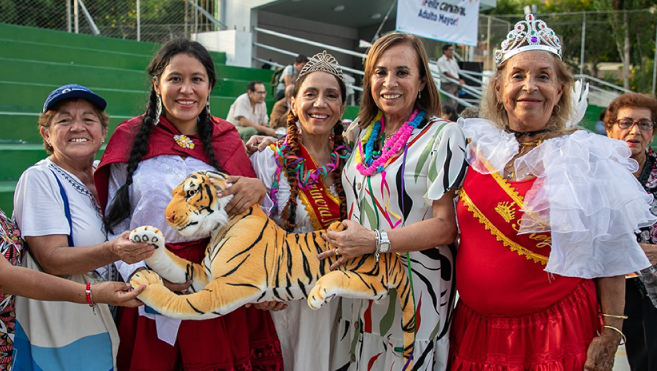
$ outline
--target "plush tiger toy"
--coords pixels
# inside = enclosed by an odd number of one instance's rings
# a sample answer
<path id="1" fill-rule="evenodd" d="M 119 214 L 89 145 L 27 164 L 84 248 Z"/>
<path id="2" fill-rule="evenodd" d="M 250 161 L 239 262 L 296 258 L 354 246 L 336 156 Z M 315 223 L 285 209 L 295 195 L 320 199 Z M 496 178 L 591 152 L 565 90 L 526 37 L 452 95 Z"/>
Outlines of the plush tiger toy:
<path id="1" fill-rule="evenodd" d="M 373 255 L 365 255 L 350 261 L 333 272 L 328 268 L 336 260 L 334 256 L 319 261 L 317 254 L 331 249 L 330 244 L 320 236 L 323 231 L 301 234 L 288 233 L 267 217 L 258 205 L 252 206 L 248 212 L 229 218 L 224 209 L 232 197 L 217 198 L 216 194 L 227 187 L 225 174 L 209 171 L 192 174 L 173 190 L 173 198 L 166 210 L 166 217 L 170 225 L 186 236 L 212 234 L 202 264 L 194 264 L 171 253 L 165 247 L 164 235 L 156 228 L 148 226 L 136 228 L 130 235 L 131 241 L 151 243 L 155 248 L 155 253 L 145 261 L 152 270 L 143 270 L 134 274 L 130 282 L 134 288 L 144 284 L 148 287 L 138 298 L 160 313 L 170 317 L 182 319 L 206 319 L 224 315 L 246 304 L 267 301 L 287 301 L 307 298 L 309 306 L 317 310 L 337 295 L 354 298 L 379 300 L 385 297 L 390 289 L 396 289 L 403 312 L 403 337 L 406 368 L 410 369 L 415 336 L 414 306 L 410 284 L 403 264 L 395 253 L 382 254 L 377 262 Z M 163 285 L 160 275 L 172 282 L 183 283 L 192 278 L 191 295 L 177 295 Z M 342 224 L 336 221 L 328 229 L 343 230 Z"/>

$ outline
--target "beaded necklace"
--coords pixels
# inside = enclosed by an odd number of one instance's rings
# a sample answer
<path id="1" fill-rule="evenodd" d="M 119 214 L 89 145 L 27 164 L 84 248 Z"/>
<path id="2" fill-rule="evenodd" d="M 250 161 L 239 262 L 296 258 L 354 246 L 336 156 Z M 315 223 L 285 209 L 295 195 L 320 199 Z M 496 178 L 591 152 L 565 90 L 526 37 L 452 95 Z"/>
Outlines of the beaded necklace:
<path id="1" fill-rule="evenodd" d="M 404 146 L 406 145 L 412 132 L 425 117 L 425 112 L 415 109 L 409 118 L 393 136 L 385 141 L 381 152 L 374 150 L 374 146 L 377 140 L 379 134 L 384 124 L 384 119 L 382 115 L 377 119 L 372 128 L 366 132 L 361 142 L 367 142 L 365 146 L 365 154 L 362 162 L 357 164 L 357 168 L 362 175 L 366 176 L 370 176 L 383 170 L 387 164 L 388 160 Z"/>
<path id="2" fill-rule="evenodd" d="M 279 181 L 281 170 L 284 169 L 286 173 L 295 175 L 300 189 L 307 190 L 319 182 L 323 182 L 329 174 L 337 169 L 340 159 L 345 159 L 349 157 L 349 152 L 346 146 L 342 145 L 334 149 L 330 156 L 331 160 L 325 165 L 312 170 L 306 170 L 305 163 L 306 159 L 291 154 L 289 150 L 289 144 L 286 139 L 278 145 L 274 146 L 274 157 L 277 167 L 274 175 L 270 193 L 270 197 L 273 203 L 271 214 L 278 214 L 278 208 L 277 195 L 279 188 Z M 331 137 L 330 141 L 332 144 L 333 140 Z"/>

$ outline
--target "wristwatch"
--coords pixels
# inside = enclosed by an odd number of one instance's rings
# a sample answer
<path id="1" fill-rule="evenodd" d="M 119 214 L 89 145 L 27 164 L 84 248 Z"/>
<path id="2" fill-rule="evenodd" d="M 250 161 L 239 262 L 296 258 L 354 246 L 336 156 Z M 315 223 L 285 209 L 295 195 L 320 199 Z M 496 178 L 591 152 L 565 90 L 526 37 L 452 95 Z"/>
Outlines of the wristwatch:
<path id="1" fill-rule="evenodd" d="M 376 249 L 375 254 L 375 258 L 378 263 L 380 253 L 386 253 L 390 252 L 391 248 L 391 244 L 388 236 L 386 231 L 380 230 L 374 230 L 375 234 Z"/>
<path id="2" fill-rule="evenodd" d="M 391 248 L 391 244 L 388 235 L 386 231 L 381 230 L 380 233 L 380 239 L 379 243 L 380 247 L 379 252 L 382 253 L 386 253 L 390 252 Z"/>

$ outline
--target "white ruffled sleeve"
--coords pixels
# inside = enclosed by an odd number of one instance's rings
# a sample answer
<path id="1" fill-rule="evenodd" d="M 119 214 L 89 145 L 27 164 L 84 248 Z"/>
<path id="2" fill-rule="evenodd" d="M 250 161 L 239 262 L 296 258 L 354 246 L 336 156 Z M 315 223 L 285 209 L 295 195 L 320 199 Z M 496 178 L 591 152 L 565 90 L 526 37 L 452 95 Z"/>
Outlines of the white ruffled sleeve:
<path id="1" fill-rule="evenodd" d="M 273 176 L 277 168 L 277 165 L 274 157 L 274 153 L 270 145 L 261 151 L 253 153 L 250 157 L 250 160 L 254 169 L 257 178 L 261 180 L 264 184 L 268 191 L 270 190 L 273 182 Z"/>
<path id="2" fill-rule="evenodd" d="M 447 192 L 452 189 L 457 189 L 461 187 L 467 167 L 465 156 L 466 141 L 462 129 L 454 123 L 439 120 L 432 125 L 443 125 L 435 136 L 431 150 L 430 155 L 429 167 L 427 177 L 427 190 L 423 197 L 428 206 L 435 200 L 439 199 Z"/>
<path id="3" fill-rule="evenodd" d="M 270 197 L 271 188 L 274 180 L 274 176 L 277 166 L 273 150 L 270 145 L 261 151 L 254 153 L 249 157 L 257 177 L 259 179 L 263 182 L 267 190 L 261 208 L 265 213 L 269 217 L 274 206 L 274 202 Z"/>
<path id="4" fill-rule="evenodd" d="M 551 253 L 545 270 L 563 276 L 589 278 L 617 276 L 640 270 L 650 265 L 646 255 L 638 244 L 634 233 L 637 228 L 654 224 L 657 219 L 649 210 L 652 199 L 632 174 L 638 169 L 637 162 L 630 158 L 630 151 L 625 143 L 583 131 L 577 131 L 571 135 L 548 140 L 515 162 L 516 171 L 525 167 L 538 177 L 525 197 L 524 213 L 519 233 L 551 232 L 552 240 Z"/>

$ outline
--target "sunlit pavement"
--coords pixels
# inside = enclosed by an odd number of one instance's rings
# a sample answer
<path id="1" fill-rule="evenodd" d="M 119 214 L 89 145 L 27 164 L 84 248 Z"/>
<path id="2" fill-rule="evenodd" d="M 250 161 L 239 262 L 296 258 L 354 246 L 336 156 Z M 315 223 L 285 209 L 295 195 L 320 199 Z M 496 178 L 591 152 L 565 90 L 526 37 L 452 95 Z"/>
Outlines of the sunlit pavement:
<path id="1" fill-rule="evenodd" d="M 625 346 L 621 345 L 618 349 L 616 353 L 614 366 L 613 371 L 630 371 L 630 370 L 626 355 Z"/>

